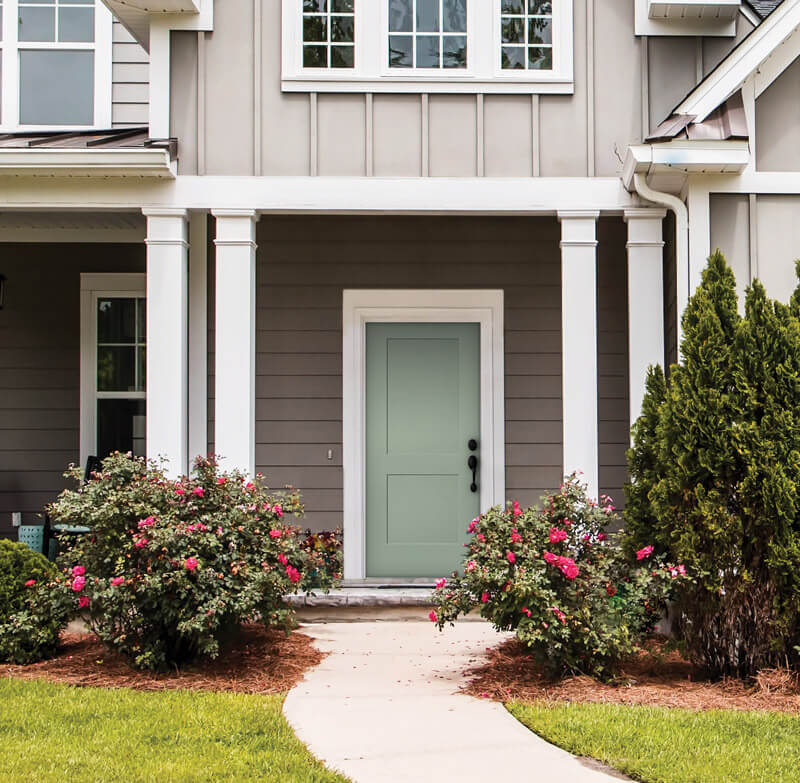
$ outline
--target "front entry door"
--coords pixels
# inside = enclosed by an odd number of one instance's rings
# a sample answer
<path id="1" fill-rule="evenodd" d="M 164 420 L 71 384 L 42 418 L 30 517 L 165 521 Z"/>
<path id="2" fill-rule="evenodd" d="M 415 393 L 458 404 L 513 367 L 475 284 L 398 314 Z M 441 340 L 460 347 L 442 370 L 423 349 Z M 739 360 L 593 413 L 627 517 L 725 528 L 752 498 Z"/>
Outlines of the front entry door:
<path id="1" fill-rule="evenodd" d="M 473 471 L 467 464 L 471 454 L 480 460 L 480 326 L 476 323 L 367 323 L 366 328 L 366 576 L 371 577 L 432 577 L 445 575 L 462 566 L 467 523 L 479 513 L 479 464 L 473 486 Z"/>

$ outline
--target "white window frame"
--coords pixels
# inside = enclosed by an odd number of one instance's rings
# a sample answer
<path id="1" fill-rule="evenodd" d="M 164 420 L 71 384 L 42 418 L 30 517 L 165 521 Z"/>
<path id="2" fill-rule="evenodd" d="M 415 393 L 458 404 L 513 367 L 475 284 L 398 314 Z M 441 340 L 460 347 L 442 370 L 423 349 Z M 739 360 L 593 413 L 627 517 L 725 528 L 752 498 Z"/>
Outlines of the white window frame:
<path id="1" fill-rule="evenodd" d="M 111 13 L 101 0 L 95 1 L 95 42 L 18 42 L 18 0 L 3 0 L 3 39 L 0 43 L 0 55 L 2 59 L 2 114 L 0 118 L 0 132 L 62 131 L 66 132 L 110 128 L 112 123 L 112 40 L 113 18 Z M 93 123 L 88 125 L 24 125 L 19 123 L 20 107 L 20 83 L 19 54 L 20 50 L 54 50 L 61 51 L 90 50 L 95 52 L 94 73 L 94 114 Z"/>
<path id="2" fill-rule="evenodd" d="M 348 289 L 343 292 L 343 483 L 344 578 L 349 581 L 366 579 L 366 324 L 375 322 L 480 323 L 480 441 L 482 445 L 480 465 L 480 511 L 505 502 L 505 415 L 504 392 L 504 292 L 500 290 L 378 290 Z"/>
<path id="3" fill-rule="evenodd" d="M 355 67 L 351 69 L 333 68 L 304 68 L 302 64 L 302 6 L 300 0 L 282 0 L 282 90 L 286 92 L 340 92 L 508 94 L 570 94 L 574 92 L 573 0 L 554 0 L 553 17 L 553 69 L 548 71 L 532 70 L 502 70 L 501 65 L 501 0 L 468 0 L 467 69 L 393 69 L 388 66 L 388 0 L 355 0 Z"/>
<path id="4" fill-rule="evenodd" d="M 97 302 L 103 298 L 146 298 L 146 273 L 82 273 L 80 297 L 80 453 L 81 465 L 85 465 L 88 457 L 97 453 L 97 399 L 146 399 L 146 392 L 98 392 L 97 387 Z"/>

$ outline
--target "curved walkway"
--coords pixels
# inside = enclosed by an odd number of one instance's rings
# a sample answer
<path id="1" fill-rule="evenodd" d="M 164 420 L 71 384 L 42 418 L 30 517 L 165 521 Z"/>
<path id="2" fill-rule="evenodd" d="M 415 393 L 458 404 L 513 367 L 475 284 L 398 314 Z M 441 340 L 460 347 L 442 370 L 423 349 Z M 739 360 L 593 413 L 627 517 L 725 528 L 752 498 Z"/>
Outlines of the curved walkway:
<path id="1" fill-rule="evenodd" d="M 591 783 L 610 783 L 620 778 L 589 767 L 571 755 L 543 741 L 514 719 L 501 704 L 457 693 L 465 669 L 477 662 L 488 646 L 496 645 L 501 637 L 485 622 L 463 622 L 440 633 L 432 624 L 420 622 L 365 622 L 361 623 L 318 623 L 304 626 L 303 630 L 317 639 L 318 648 L 331 654 L 289 693 L 283 710 L 298 736 L 320 760 L 359 783 L 427 781 L 438 783 L 484 781 Z"/>

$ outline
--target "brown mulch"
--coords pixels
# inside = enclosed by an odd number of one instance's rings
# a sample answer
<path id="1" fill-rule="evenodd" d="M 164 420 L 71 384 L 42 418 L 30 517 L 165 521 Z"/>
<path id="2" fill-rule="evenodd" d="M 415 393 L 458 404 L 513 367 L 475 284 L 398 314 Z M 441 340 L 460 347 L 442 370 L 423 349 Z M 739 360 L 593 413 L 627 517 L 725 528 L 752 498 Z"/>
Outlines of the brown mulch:
<path id="1" fill-rule="evenodd" d="M 24 679 L 42 679 L 74 686 L 113 688 L 128 688 L 144 691 L 174 690 L 221 691 L 261 694 L 281 693 L 289 690 L 302 679 L 306 671 L 320 663 L 325 656 L 313 646 L 313 641 L 309 636 L 295 631 L 288 636 L 284 633 L 248 625 L 221 653 L 217 660 L 205 660 L 183 670 L 161 674 L 143 672 L 133 669 L 122 656 L 112 652 L 94 635 L 63 633 L 61 647 L 57 656 L 50 660 L 24 666 L 0 665 L 0 675 Z"/>
<path id="2" fill-rule="evenodd" d="M 773 711 L 800 714 L 800 686 L 796 673 L 782 669 L 762 671 L 751 683 L 734 680 L 711 681 L 699 670 L 660 640 L 651 641 L 646 650 L 631 658 L 622 668 L 617 684 L 605 684 L 587 676 L 574 676 L 559 680 L 548 679 L 542 667 L 533 662 L 525 647 L 513 638 L 488 653 L 488 661 L 467 672 L 469 680 L 464 690 L 473 696 L 503 701 L 513 700 L 582 703 L 605 703 L 685 708 L 698 711 L 716 709 Z"/>

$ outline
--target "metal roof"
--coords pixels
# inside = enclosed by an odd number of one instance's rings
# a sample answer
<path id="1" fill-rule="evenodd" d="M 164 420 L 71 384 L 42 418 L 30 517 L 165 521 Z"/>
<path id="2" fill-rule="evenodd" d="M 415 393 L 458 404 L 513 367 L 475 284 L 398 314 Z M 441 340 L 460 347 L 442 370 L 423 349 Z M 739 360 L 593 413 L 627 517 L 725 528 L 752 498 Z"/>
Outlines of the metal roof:
<path id="1" fill-rule="evenodd" d="M 748 5 L 749 5 L 763 18 L 765 17 L 780 4 L 783 0 L 747 0 Z"/>
<path id="2" fill-rule="evenodd" d="M 648 143 L 670 141 L 677 139 L 700 140 L 747 140 L 749 136 L 741 91 L 737 91 L 729 99 L 708 115 L 705 120 L 699 123 L 694 123 L 695 115 L 673 114 L 656 128 L 646 139 Z"/>
<path id="3" fill-rule="evenodd" d="M 171 161 L 177 158 L 177 139 L 150 139 L 147 127 L 128 128 L 97 131 L 50 132 L 27 132 L 0 134 L 0 148 L 75 149 L 97 149 L 104 150 L 127 149 L 160 149 L 167 150 Z"/>

